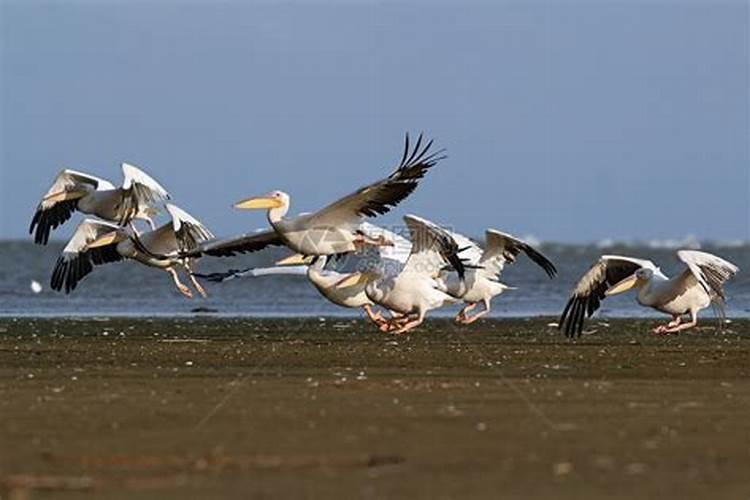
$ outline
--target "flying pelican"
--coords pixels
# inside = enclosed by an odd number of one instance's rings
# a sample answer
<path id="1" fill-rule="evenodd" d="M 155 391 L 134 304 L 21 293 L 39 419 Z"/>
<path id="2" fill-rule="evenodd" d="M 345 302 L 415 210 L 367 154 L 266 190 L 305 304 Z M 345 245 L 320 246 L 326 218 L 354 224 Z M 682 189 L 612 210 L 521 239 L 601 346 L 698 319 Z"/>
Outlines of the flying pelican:
<path id="1" fill-rule="evenodd" d="M 543 255 L 527 243 L 511 235 L 489 228 L 485 234 L 486 241 L 484 250 L 472 240 L 458 233 L 448 231 L 461 249 L 460 254 L 466 267 L 466 277 L 464 281 L 460 281 L 452 274 L 445 273 L 444 280 L 447 292 L 454 297 L 462 300 L 467 304 L 454 319 L 458 322 L 468 325 L 490 312 L 490 301 L 495 296 L 510 288 L 498 280 L 506 264 L 512 264 L 522 251 L 552 278 L 556 275 L 557 271 L 554 265 Z M 479 304 L 483 304 L 484 309 L 470 317 L 469 312 Z"/>
<path id="2" fill-rule="evenodd" d="M 386 213 L 413 192 L 428 170 L 444 158 L 442 150 L 429 153 L 433 140 L 424 144 L 421 134 L 412 150 L 407 133 L 402 160 L 393 173 L 384 179 L 361 188 L 314 213 L 309 213 L 290 218 L 285 218 L 290 206 L 290 196 L 284 192 L 276 191 L 236 203 L 235 207 L 239 209 L 268 209 L 267 216 L 273 230 L 249 234 L 217 242 L 202 249 L 202 253 L 221 256 L 260 250 L 270 245 L 285 245 L 300 255 L 330 255 L 362 250 L 365 245 L 377 246 L 390 244 L 382 238 L 372 239 L 358 229 L 363 218 Z"/>
<path id="3" fill-rule="evenodd" d="M 441 271 L 447 266 L 452 266 L 462 280 L 465 272 L 463 263 L 458 254 L 460 250 L 457 243 L 448 232 L 431 222 L 413 215 L 406 215 L 404 220 L 409 230 L 411 242 L 411 249 L 401 271 L 377 269 L 358 273 L 339 283 L 340 287 L 356 286 L 362 281 L 366 282 L 365 291 L 368 297 L 377 304 L 398 315 L 382 324 L 380 328 L 383 332 L 402 333 L 409 331 L 422 323 L 428 311 L 458 301 L 446 292 L 439 276 Z"/>
<path id="4" fill-rule="evenodd" d="M 585 316 L 591 317 L 605 297 L 621 293 L 633 288 L 638 289 L 637 300 L 640 304 L 671 315 L 673 320 L 654 329 L 654 333 L 675 333 L 696 326 L 698 312 L 713 304 L 717 306 L 722 316 L 725 296 L 721 286 L 738 272 L 738 267 L 710 253 L 690 250 L 679 250 L 676 257 L 686 265 L 685 271 L 670 279 L 651 261 L 629 257 L 606 255 L 601 257 L 579 280 L 560 318 L 559 327 L 568 336 L 581 336 Z M 690 322 L 681 323 L 684 315 L 690 315 Z"/>
<path id="5" fill-rule="evenodd" d="M 58 259 L 51 278 L 51 288 L 60 292 L 64 287 L 66 293 L 70 293 L 85 276 L 92 272 L 94 266 L 127 259 L 131 259 L 151 267 L 162 269 L 171 275 L 177 289 L 185 296 L 192 297 L 190 289 L 180 282 L 176 269 L 178 265 L 184 269 L 195 289 L 205 298 L 207 294 L 191 274 L 192 259 L 182 257 L 181 252 L 194 248 L 201 242 L 209 239 L 213 236 L 204 225 L 177 206 L 167 203 L 166 208 L 171 217 L 171 221 L 154 230 L 139 235 L 133 226 L 122 227 L 111 223 L 90 219 L 86 219 L 80 223 L 75 232 Z"/>
<path id="6" fill-rule="evenodd" d="M 121 188 L 115 188 L 109 181 L 87 174 L 67 169 L 61 171 L 43 197 L 38 206 L 30 225 L 29 234 L 34 234 L 35 244 L 47 244 L 51 231 L 66 222 L 76 210 L 124 226 L 134 219 L 144 220 L 154 229 L 152 218 L 158 212 L 149 206 L 153 203 L 170 199 L 168 192 L 154 179 L 133 165 L 122 163 L 122 170 L 124 179 Z"/>
<path id="7" fill-rule="evenodd" d="M 279 261 L 274 267 L 260 268 L 250 268 L 210 274 L 193 274 L 197 277 L 209 279 L 210 281 L 221 282 L 240 277 L 249 276 L 253 277 L 271 275 L 304 274 L 318 292 L 332 303 L 345 308 L 362 308 L 368 318 L 380 326 L 385 321 L 380 313 L 373 310 L 374 303 L 367 296 L 365 291 L 366 281 L 347 287 L 339 287 L 338 284 L 356 273 L 346 273 L 325 269 L 332 256 L 304 256 L 300 254 L 294 254 Z M 366 266 L 383 266 L 403 264 L 412 244 L 406 239 L 379 226 L 363 222 L 358 229 L 371 238 L 383 237 L 394 243 L 392 246 L 377 246 L 378 255 L 374 263 L 366 256 L 361 262 Z"/>

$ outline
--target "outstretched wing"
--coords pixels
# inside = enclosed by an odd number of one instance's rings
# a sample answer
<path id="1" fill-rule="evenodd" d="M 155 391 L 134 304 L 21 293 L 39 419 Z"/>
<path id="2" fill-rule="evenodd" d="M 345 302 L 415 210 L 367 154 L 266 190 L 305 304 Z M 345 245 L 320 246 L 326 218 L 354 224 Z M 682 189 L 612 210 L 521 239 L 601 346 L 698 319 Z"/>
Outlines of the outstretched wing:
<path id="1" fill-rule="evenodd" d="M 459 255 L 460 249 L 457 243 L 446 230 L 427 220 L 413 215 L 408 215 L 403 218 L 409 230 L 411 238 L 411 252 L 403 269 L 404 273 L 415 273 L 435 278 L 446 265 L 450 265 L 458 273 L 459 278 L 463 280 L 465 272 L 465 266 Z"/>
<path id="2" fill-rule="evenodd" d="M 119 239 L 105 246 L 89 249 L 88 245 L 108 233 L 121 230 L 120 226 L 91 219 L 84 219 L 79 225 L 58 259 L 52 274 L 50 284 L 51 288 L 57 291 L 64 289 L 66 294 L 74 290 L 80 281 L 93 270 L 93 266 L 118 261 L 123 259 L 116 249 Z"/>
<path id="3" fill-rule="evenodd" d="M 576 285 L 567 304 L 560 317 L 558 328 L 563 330 L 568 337 L 581 336 L 584 318 L 589 317 L 600 307 L 601 302 L 605 297 L 605 293 L 609 288 L 632 275 L 640 268 L 657 269 L 651 261 L 627 257 L 605 255 L 600 258 L 580 279 Z"/>
<path id="4" fill-rule="evenodd" d="M 29 228 L 29 234 L 34 234 L 34 241 L 38 244 L 47 244 L 50 232 L 68 220 L 77 208 L 78 200 L 90 192 L 97 190 L 114 189 L 113 185 L 106 180 L 72 170 L 65 169 L 58 174 L 38 205 Z"/>
<path id="5" fill-rule="evenodd" d="M 318 226 L 336 226 L 344 224 L 355 224 L 363 217 L 370 217 L 386 213 L 413 192 L 428 170 L 445 157 L 442 150 L 431 152 L 432 140 L 423 145 L 423 135 L 420 135 L 413 149 L 410 148 L 408 133 L 405 140 L 405 147 L 401 161 L 394 172 L 386 178 L 361 188 L 355 192 L 334 202 L 310 216 L 311 224 Z"/>
<path id="6" fill-rule="evenodd" d="M 178 245 L 179 252 L 182 254 L 196 249 L 200 244 L 213 238 L 213 234 L 202 223 L 180 208 L 170 203 L 166 203 L 166 208 L 172 219 L 172 225 Z"/>
<path id="7" fill-rule="evenodd" d="M 163 202 L 171 199 L 170 194 L 154 179 L 143 171 L 136 167 L 127 163 L 122 163 L 122 170 L 124 178 L 122 187 L 123 193 L 123 198 L 119 210 L 119 222 L 122 226 L 128 223 L 140 212 L 144 212 L 146 208 L 158 202 Z"/>
<path id="8" fill-rule="evenodd" d="M 285 244 L 274 230 L 267 230 L 224 239 L 216 239 L 205 242 L 183 255 L 187 257 L 198 257 L 202 255 L 206 255 L 222 257 L 227 257 L 242 253 L 247 253 L 259 251 L 269 246 L 282 246 Z"/>
<path id="9" fill-rule="evenodd" d="M 479 272 L 483 274 L 488 278 L 493 278 L 500 274 L 504 268 L 506 264 L 512 264 L 518 255 L 522 252 L 528 256 L 531 260 L 544 270 L 551 279 L 556 275 L 557 271 L 553 263 L 537 250 L 527 243 L 511 235 L 489 228 L 486 232 L 486 247 L 479 264 L 482 268 Z"/>
<path id="10" fill-rule="evenodd" d="M 715 255 L 705 252 L 690 250 L 681 250 L 677 252 L 677 258 L 687 265 L 687 269 L 684 271 L 683 276 L 692 275 L 698 282 L 713 298 L 717 298 L 724 302 L 725 298 L 723 290 L 723 284 L 734 276 L 740 270 L 737 266 Z"/>

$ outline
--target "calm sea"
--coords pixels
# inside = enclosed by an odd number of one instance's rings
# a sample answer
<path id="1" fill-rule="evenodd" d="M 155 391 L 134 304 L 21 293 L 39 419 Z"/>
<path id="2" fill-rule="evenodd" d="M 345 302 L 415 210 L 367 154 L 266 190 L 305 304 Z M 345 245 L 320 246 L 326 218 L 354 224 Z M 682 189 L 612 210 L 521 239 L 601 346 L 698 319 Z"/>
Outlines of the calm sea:
<path id="1" fill-rule="evenodd" d="M 358 316 L 361 312 L 334 306 L 321 297 L 304 276 L 269 276 L 237 279 L 218 284 L 204 283 L 210 298 L 187 299 L 177 292 L 167 273 L 130 262 L 122 262 L 98 267 L 69 295 L 52 291 L 48 285 L 51 272 L 63 244 L 53 243 L 44 247 L 21 241 L 0 242 L 0 316 L 106 316 L 123 315 L 174 316 L 197 314 L 240 316 Z M 507 292 L 493 301 L 492 315 L 498 317 L 517 317 L 559 314 L 575 281 L 602 252 L 651 258 L 668 274 L 673 273 L 680 265 L 669 242 L 654 242 L 650 244 L 624 245 L 603 242 L 597 245 L 582 246 L 553 244 L 543 244 L 540 248 L 557 266 L 560 275 L 554 280 L 548 279 L 541 270 L 522 257 L 503 274 L 502 282 L 519 289 Z M 715 253 L 737 264 L 742 271 L 726 288 L 729 299 L 727 310 L 729 317 L 750 317 L 750 244 L 746 243 L 700 244 L 703 250 Z M 235 268 L 272 265 L 274 260 L 289 254 L 284 250 L 274 249 L 266 252 L 227 259 L 205 258 L 197 263 L 198 272 L 212 272 Z M 650 316 L 654 313 L 637 305 L 632 294 L 606 299 L 600 315 L 613 317 Z M 433 312 L 441 316 L 456 314 L 457 307 Z M 35 293 L 31 285 L 34 280 L 42 285 L 41 292 Z"/>

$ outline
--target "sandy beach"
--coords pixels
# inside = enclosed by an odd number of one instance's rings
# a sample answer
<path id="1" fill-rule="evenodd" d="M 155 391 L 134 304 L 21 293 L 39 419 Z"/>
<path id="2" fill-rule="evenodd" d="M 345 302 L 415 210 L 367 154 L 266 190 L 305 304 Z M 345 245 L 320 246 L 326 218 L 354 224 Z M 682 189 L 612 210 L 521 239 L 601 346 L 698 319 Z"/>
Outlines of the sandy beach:
<path id="1" fill-rule="evenodd" d="M 551 319 L 480 321 L 471 328 L 459 328 L 449 321 L 435 320 L 408 336 L 381 335 L 360 320 L 338 319 L 260 320 L 238 319 L 6 319 L 0 320 L 0 470 L 3 498 L 515 498 L 746 498 L 750 492 L 750 321 L 739 319 L 718 332 L 715 320 L 680 336 L 658 337 L 649 333 L 653 320 L 591 321 L 592 334 L 572 343 L 548 325 Z"/>

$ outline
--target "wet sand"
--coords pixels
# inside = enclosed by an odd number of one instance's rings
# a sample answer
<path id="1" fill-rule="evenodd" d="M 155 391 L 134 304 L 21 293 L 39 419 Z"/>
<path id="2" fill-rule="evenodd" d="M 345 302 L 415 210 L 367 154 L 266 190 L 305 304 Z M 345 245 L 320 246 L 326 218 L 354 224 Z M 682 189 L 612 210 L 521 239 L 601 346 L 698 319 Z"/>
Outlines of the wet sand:
<path id="1" fill-rule="evenodd" d="M 0 320 L 0 497 L 5 498 L 517 498 L 749 498 L 750 489 L 750 321 L 736 321 L 719 333 L 714 320 L 680 336 L 658 337 L 648 333 L 653 320 L 622 320 L 590 325 L 596 332 L 572 343 L 547 326 L 549 319 L 481 321 L 469 328 L 458 328 L 448 321 L 434 321 L 407 337 L 378 334 L 358 319 L 259 320 L 198 318 L 194 319 Z"/>

